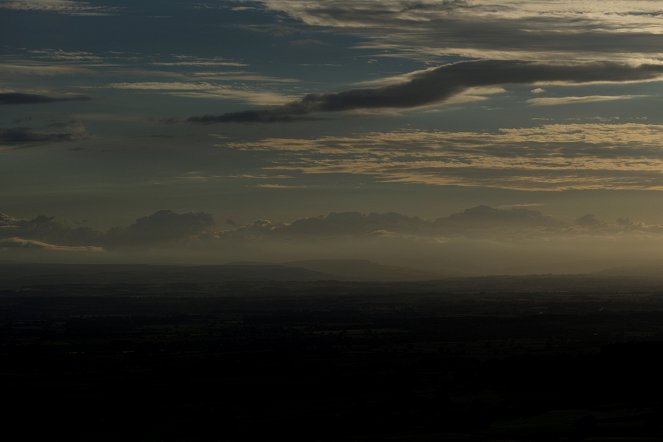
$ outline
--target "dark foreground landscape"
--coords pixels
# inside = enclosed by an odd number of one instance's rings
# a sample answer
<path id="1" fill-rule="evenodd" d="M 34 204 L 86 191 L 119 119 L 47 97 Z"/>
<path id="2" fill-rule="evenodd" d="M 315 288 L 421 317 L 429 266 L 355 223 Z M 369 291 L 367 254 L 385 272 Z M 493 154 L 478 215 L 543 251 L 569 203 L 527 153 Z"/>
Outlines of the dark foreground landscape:
<path id="1" fill-rule="evenodd" d="M 225 273 L 209 268 L 187 280 L 185 271 L 151 269 L 149 281 L 133 278 L 123 269 L 73 272 L 45 267 L 38 271 L 6 265 L 0 273 L 0 349 L 4 431 L 16 430 L 13 441 L 59 440 L 76 441 L 239 441 L 243 440 L 360 441 L 663 441 L 663 284 L 654 279 L 601 276 L 547 276 L 450 279 L 428 282 L 372 282 L 315 280 L 310 273 L 290 274 L 290 281 L 267 277 L 274 269 L 254 269 L 244 278 L 239 267 Z"/>

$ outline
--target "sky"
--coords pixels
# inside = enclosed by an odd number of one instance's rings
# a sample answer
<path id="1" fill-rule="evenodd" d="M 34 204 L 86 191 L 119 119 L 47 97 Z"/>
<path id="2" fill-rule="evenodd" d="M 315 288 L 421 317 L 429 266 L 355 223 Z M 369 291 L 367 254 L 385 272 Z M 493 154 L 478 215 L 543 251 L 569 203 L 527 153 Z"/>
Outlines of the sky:
<path id="1" fill-rule="evenodd" d="M 30 261 L 117 261 L 211 263 L 356 256 L 452 273 L 587 271 L 615 265 L 659 260 L 663 219 L 663 99 L 663 2 L 655 0 L 582 1 L 459 0 L 227 0 L 207 1 L 173 0 L 0 0 L 0 259 Z M 304 234 L 294 227 L 309 222 L 317 226 Z"/>

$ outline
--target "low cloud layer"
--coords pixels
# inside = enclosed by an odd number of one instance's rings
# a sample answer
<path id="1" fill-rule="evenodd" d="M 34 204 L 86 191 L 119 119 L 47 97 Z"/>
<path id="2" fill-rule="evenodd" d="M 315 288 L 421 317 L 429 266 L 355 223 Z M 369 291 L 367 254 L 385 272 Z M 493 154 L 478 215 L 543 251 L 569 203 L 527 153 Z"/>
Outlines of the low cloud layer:
<path id="1" fill-rule="evenodd" d="M 390 234 L 417 235 L 425 236 L 440 235 L 479 237 L 501 234 L 512 234 L 524 235 L 528 232 L 535 234 L 545 233 L 554 234 L 624 232 L 663 233 L 663 226 L 633 222 L 625 218 L 612 223 L 601 221 L 590 214 L 584 215 L 575 220 L 566 221 L 553 218 L 533 209 L 521 207 L 507 208 L 497 208 L 481 205 L 448 216 L 430 220 L 394 212 L 382 213 L 334 212 L 324 215 L 296 219 L 287 223 L 277 223 L 266 220 L 261 220 L 222 231 L 210 213 L 200 212 L 179 213 L 169 210 L 162 210 L 138 219 L 126 226 L 112 228 L 106 231 L 97 230 L 89 227 L 71 227 L 57 221 L 52 217 L 41 215 L 32 219 L 20 219 L 0 213 L 0 239 L 20 244 L 17 238 L 30 242 L 77 247 L 102 247 L 107 249 L 148 248 L 182 244 L 216 242 L 221 239 L 307 237 L 330 237 L 339 236 L 368 237 Z"/>
<path id="2" fill-rule="evenodd" d="M 206 124 L 235 122 L 272 123 L 293 121 L 317 112 L 335 112 L 365 109 L 406 109 L 441 103 L 472 88 L 497 86 L 509 84 L 562 83 L 576 84 L 598 82 L 632 82 L 652 80 L 659 78 L 663 75 L 663 65 L 644 64 L 637 66 L 607 62 L 565 65 L 561 64 L 546 64 L 515 61 L 496 61 L 459 62 L 412 74 L 407 81 L 382 87 L 353 89 L 336 93 L 306 95 L 301 99 L 276 108 L 261 110 L 253 110 L 188 118 L 190 122 Z"/>
<path id="3" fill-rule="evenodd" d="M 51 244 L 41 241 L 20 238 L 18 237 L 13 237 L 11 238 L 0 239 L 0 250 L 5 249 L 19 249 L 28 250 L 32 249 L 41 251 L 54 252 L 90 252 L 94 253 L 103 251 L 102 247 L 90 246 L 67 246 Z"/>
<path id="4" fill-rule="evenodd" d="M 41 215 L 31 219 L 20 219 L 4 214 L 0 214 L 0 239 L 7 240 L 12 239 L 12 242 L 17 243 L 16 238 L 28 241 L 35 241 L 53 245 L 66 246 L 101 246 L 103 243 L 103 233 L 94 229 L 87 227 L 71 227 L 58 222 L 52 217 Z"/>
<path id="5" fill-rule="evenodd" d="M 112 228 L 105 232 L 88 227 L 72 227 L 57 221 L 52 217 L 41 215 L 31 219 L 20 219 L 0 213 L 0 248 L 18 248 L 57 251 L 93 251 L 157 247 L 175 244 L 182 241 L 194 241 L 213 236 L 214 218 L 208 213 L 178 213 L 168 210 L 162 210 L 148 216 L 140 218 L 128 226 Z"/>
<path id="6" fill-rule="evenodd" d="M 202 212 L 196 213 L 185 213 L 179 214 L 169 210 L 161 210 L 151 215 L 137 219 L 134 223 L 126 227 L 119 227 L 111 229 L 103 238 L 104 243 L 109 247 L 143 247 L 147 245 L 161 244 L 184 239 L 197 238 L 211 233 L 214 225 L 214 219 L 210 214 Z"/>
<path id="7" fill-rule="evenodd" d="M 625 218 L 620 219 L 613 223 L 601 221 L 589 213 L 574 220 L 561 220 L 548 216 L 537 210 L 522 207 L 498 208 L 480 205 L 440 218 L 429 220 L 393 212 L 385 213 L 335 212 L 315 217 L 297 219 L 290 223 L 274 223 L 267 220 L 259 220 L 251 224 L 223 232 L 220 236 L 230 238 L 306 238 L 343 236 L 362 237 L 387 236 L 393 234 L 428 237 L 432 236 L 473 237 L 481 238 L 499 236 L 513 237 L 514 235 L 523 237 L 545 235 L 596 234 L 635 232 L 648 233 L 663 233 L 663 226 L 638 223 Z"/>
<path id="8" fill-rule="evenodd" d="M 0 213 L 0 248 L 2 258 L 22 261 L 69 262 L 216 264 L 239 261 L 274 262 L 319 259 L 366 259 L 384 263 L 428 270 L 440 275 L 546 272 L 575 272 L 592 271 L 625 264 L 632 265 L 660 259 L 663 248 L 663 225 L 646 224 L 624 218 L 611 222 L 601 220 L 588 213 L 573 220 L 559 220 L 534 209 L 523 207 L 501 208 L 477 206 L 445 217 L 427 219 L 396 213 L 337 212 L 319 216 L 302 218 L 285 223 L 262 220 L 222 231 L 207 213 L 181 213 L 165 210 L 138 219 L 126 227 L 113 228 L 105 232 L 85 227 L 69 227 L 45 216 L 23 221 Z"/>

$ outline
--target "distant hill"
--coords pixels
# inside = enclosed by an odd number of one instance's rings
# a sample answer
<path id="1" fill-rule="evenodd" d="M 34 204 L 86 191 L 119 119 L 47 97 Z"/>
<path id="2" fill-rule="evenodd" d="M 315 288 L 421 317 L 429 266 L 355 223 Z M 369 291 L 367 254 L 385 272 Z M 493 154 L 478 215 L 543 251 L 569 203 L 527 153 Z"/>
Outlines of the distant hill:
<path id="1" fill-rule="evenodd" d="M 210 284 L 242 283 L 267 290 L 289 287 L 306 287 L 305 294 L 312 287 L 343 287 L 351 292 L 401 293 L 476 294 L 498 294 L 502 295 L 556 293 L 566 295 L 585 293 L 618 293 L 631 295 L 635 293 L 663 293 L 663 273 L 660 267 L 627 267 L 590 274 L 497 275 L 476 277 L 440 277 L 415 270 L 360 260 L 313 260 L 273 264 L 250 263 L 199 266 L 151 265 L 113 265 L 95 264 L 81 265 L 59 264 L 0 264 L 0 292 L 21 289 L 36 290 L 46 288 L 61 287 L 51 293 L 77 293 L 73 285 L 91 295 L 107 293 L 102 290 L 96 291 L 95 287 L 131 285 L 151 286 L 154 293 L 164 293 L 165 286 L 182 284 L 201 287 Z M 203 290 L 199 293 L 217 293 Z"/>
<path id="2" fill-rule="evenodd" d="M 11 286 L 63 284 L 158 284 L 181 283 L 216 283 L 230 281 L 254 280 L 275 281 L 310 281 L 335 279 L 330 275 L 292 266 L 263 264 L 249 265 L 183 266 L 148 265 L 113 265 L 29 264 L 0 264 L 0 286 Z"/>
<path id="3" fill-rule="evenodd" d="M 359 281 L 417 281 L 437 279 L 439 276 L 431 273 L 403 267 L 384 265 L 367 260 L 335 259 L 323 259 L 321 260 L 311 260 L 287 262 L 284 265 L 300 268 L 331 275 L 336 279 L 340 280 Z"/>
<path id="4" fill-rule="evenodd" d="M 182 283 L 217 283 L 229 281 L 322 281 L 327 280 L 350 281 L 417 281 L 435 279 L 434 275 L 412 269 L 383 265 L 365 260 L 311 260 L 291 262 L 281 264 L 261 263 L 234 263 L 222 265 L 192 266 L 109 264 L 30 264 L 0 263 L 0 286 L 14 286 L 64 284 L 159 284 Z"/>
<path id="5" fill-rule="evenodd" d="M 266 263 L 233 263 L 222 265 L 190 266 L 164 265 L 100 264 L 36 264 L 0 263 L 0 288 L 12 288 L 54 285 L 137 284 L 210 284 L 232 282 L 305 282 L 324 281 L 357 282 L 433 284 L 454 291 L 487 291 L 502 290 L 519 292 L 523 291 L 574 291 L 609 287 L 625 289 L 659 287 L 663 280 L 663 266 L 639 266 L 611 268 L 593 274 L 563 275 L 500 275 L 477 277 L 447 277 L 413 269 L 380 264 L 366 260 L 321 259 L 286 262 L 278 264 Z"/>

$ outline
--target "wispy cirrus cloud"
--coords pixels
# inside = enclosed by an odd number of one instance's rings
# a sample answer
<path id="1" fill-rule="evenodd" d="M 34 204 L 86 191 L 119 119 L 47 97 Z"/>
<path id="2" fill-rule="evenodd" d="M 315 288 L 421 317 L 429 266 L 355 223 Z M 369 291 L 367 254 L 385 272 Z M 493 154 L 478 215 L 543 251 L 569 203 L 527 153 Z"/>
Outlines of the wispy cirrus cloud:
<path id="1" fill-rule="evenodd" d="M 210 71 L 206 72 L 195 72 L 189 75 L 202 80 L 224 81 L 228 82 L 232 81 L 249 82 L 274 83 L 298 83 L 300 80 L 293 78 L 276 77 L 267 75 L 264 75 L 248 71 Z"/>
<path id="2" fill-rule="evenodd" d="M 248 64 L 220 57 L 197 57 L 192 55 L 182 54 L 173 54 L 169 60 L 154 61 L 152 64 L 160 66 L 189 67 L 246 67 Z"/>
<path id="3" fill-rule="evenodd" d="M 261 0 L 262 5 L 267 9 L 284 13 L 308 25 L 335 29 L 363 37 L 365 41 L 359 47 L 372 49 L 380 56 L 395 56 L 426 60 L 436 57 L 455 56 L 487 59 L 551 60 L 568 58 L 571 53 L 575 60 L 619 59 L 628 60 L 659 57 L 663 33 L 660 3 L 649 1 L 616 0 L 605 3 L 586 1 L 558 0 L 543 2 L 480 0 L 423 0 L 414 2 L 409 0 L 381 0 L 378 10 L 372 0 L 301 1 L 297 0 Z"/>
<path id="4" fill-rule="evenodd" d="M 32 61 L 19 60 L 5 63 L 0 63 L 0 74 L 16 76 L 28 75 L 44 77 L 64 75 L 73 75 L 91 73 L 92 71 L 79 65 L 54 64 L 36 63 Z"/>
<path id="5" fill-rule="evenodd" d="M 278 105 L 286 103 L 293 98 L 278 92 L 268 91 L 245 87 L 236 87 L 228 85 L 205 82 L 124 82 L 122 83 L 112 83 L 108 87 L 112 89 L 159 92 L 182 97 L 235 100 L 250 103 L 256 105 Z"/>
<path id="6" fill-rule="evenodd" d="M 294 138 L 269 138 L 254 142 L 232 142 L 217 144 L 219 148 L 280 153 L 275 159 L 270 156 L 270 164 L 264 167 L 269 170 L 294 174 L 315 175 L 328 174 L 366 176 L 382 182 L 434 185 L 475 186 L 523 190 L 618 189 L 663 189 L 663 154 L 660 149 L 660 140 L 663 135 L 663 125 L 630 124 L 564 124 L 502 129 L 496 132 L 478 132 L 412 131 L 378 132 L 344 137 Z"/>
<path id="7" fill-rule="evenodd" d="M 527 100 L 527 103 L 533 106 L 549 106 L 566 105 L 614 101 L 629 100 L 646 97 L 642 95 L 590 95 L 586 96 L 578 96 L 556 97 L 547 97 L 535 98 Z"/>
<path id="8" fill-rule="evenodd" d="M 31 56 L 39 59 L 58 62 L 77 63 L 98 63 L 103 62 L 104 58 L 97 54 L 87 51 L 69 51 L 61 49 L 47 48 L 43 49 L 35 49 L 27 51 Z"/>

